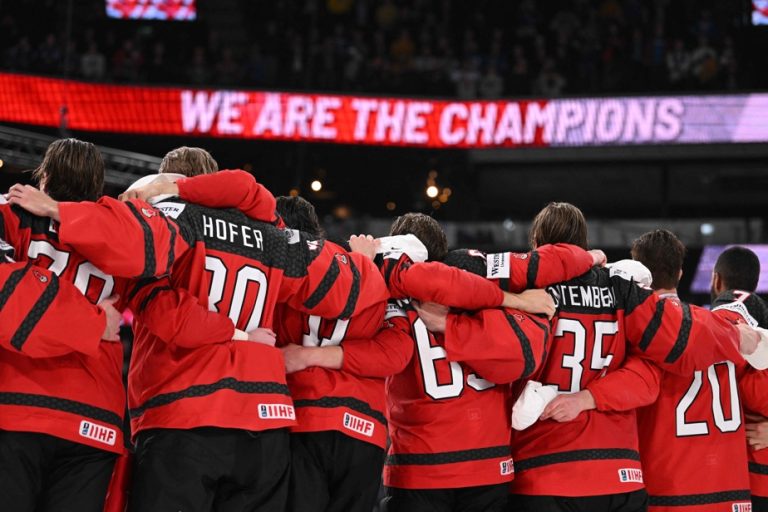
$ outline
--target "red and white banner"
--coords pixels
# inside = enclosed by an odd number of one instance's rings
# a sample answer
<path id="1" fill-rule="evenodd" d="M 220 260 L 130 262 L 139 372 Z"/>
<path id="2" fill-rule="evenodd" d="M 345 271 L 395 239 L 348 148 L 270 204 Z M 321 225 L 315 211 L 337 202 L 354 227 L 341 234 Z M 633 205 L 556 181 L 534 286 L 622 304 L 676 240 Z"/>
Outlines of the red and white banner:
<path id="1" fill-rule="evenodd" d="M 561 147 L 669 144 L 768 142 L 768 94 L 676 96 L 498 101 L 455 101 L 316 94 L 104 85 L 57 79 L 0 73 L 0 121 L 56 127 L 61 125 L 63 114 L 69 128 L 76 130 L 157 135 L 181 135 L 440 148 Z"/>

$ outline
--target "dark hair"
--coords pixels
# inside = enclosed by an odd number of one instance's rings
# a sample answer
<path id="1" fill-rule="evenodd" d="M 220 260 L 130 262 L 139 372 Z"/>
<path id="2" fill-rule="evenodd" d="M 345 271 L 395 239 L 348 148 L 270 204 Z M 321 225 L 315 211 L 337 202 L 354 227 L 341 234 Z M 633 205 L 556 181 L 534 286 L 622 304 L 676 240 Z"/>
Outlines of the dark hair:
<path id="1" fill-rule="evenodd" d="M 58 201 L 95 201 L 102 195 L 104 182 L 104 162 L 102 156 L 96 147 L 91 143 L 70 138 L 56 140 L 48 146 L 43 160 L 39 167 L 34 171 L 33 176 L 48 195 Z"/>
<path id="2" fill-rule="evenodd" d="M 723 281 L 723 285 L 727 289 L 737 289 L 752 292 L 756 290 L 758 284 L 760 273 L 760 262 L 758 256 L 752 251 L 744 247 L 737 246 L 726 249 L 718 258 L 713 270 L 720 275 Z"/>
<path id="3" fill-rule="evenodd" d="M 172 173 L 181 174 L 188 177 L 218 172 L 218 165 L 209 152 L 201 148 L 183 146 L 170 151 L 166 154 L 161 163 L 159 169 L 159 174 Z"/>
<path id="4" fill-rule="evenodd" d="M 570 203 L 562 202 L 552 202 L 539 212 L 534 219 L 531 227 L 530 242 L 532 246 L 538 246 L 557 243 L 566 243 L 578 246 L 584 249 L 588 247 L 586 219 L 580 209 Z"/>
<path id="5" fill-rule="evenodd" d="M 324 231 L 321 226 L 314 207 L 309 201 L 299 196 L 281 196 L 276 198 L 277 204 L 277 213 L 281 216 L 288 227 L 309 233 L 320 238 L 324 237 Z"/>
<path id="6" fill-rule="evenodd" d="M 661 289 L 672 289 L 678 286 L 686 250 L 684 244 L 669 230 L 658 229 L 644 234 L 633 242 L 631 250 L 632 258 L 643 264 L 652 272 L 652 288 L 656 290 Z"/>
<path id="7" fill-rule="evenodd" d="M 448 249 L 447 238 L 440 224 L 433 218 L 421 213 L 407 213 L 395 219 L 390 229 L 390 235 L 398 235 L 413 234 L 426 246 L 428 253 L 428 260 L 433 261 L 440 261 L 446 256 Z"/>

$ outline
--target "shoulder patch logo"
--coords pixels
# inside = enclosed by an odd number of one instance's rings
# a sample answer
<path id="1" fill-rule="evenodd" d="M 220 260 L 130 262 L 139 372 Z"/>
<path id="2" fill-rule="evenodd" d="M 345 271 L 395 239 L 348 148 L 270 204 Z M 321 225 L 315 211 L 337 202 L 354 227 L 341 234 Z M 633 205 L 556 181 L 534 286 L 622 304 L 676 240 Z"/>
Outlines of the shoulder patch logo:
<path id="1" fill-rule="evenodd" d="M 47 276 L 35 269 L 33 269 L 32 273 L 39 281 L 43 283 L 47 283 L 49 279 Z"/>
<path id="2" fill-rule="evenodd" d="M 147 208 L 142 208 L 141 210 L 143 215 L 148 218 L 151 218 L 157 215 L 157 211 Z"/>
<path id="3" fill-rule="evenodd" d="M 345 265 L 347 265 L 348 261 L 347 257 L 345 254 L 337 253 L 335 256 L 338 261 Z"/>

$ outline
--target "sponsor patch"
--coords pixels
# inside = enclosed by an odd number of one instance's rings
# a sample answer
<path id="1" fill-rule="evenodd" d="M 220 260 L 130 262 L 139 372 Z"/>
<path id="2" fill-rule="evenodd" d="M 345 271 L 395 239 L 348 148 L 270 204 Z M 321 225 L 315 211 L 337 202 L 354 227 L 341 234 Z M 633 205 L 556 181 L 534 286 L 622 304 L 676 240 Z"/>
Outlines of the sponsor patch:
<path id="1" fill-rule="evenodd" d="M 500 462 L 500 475 L 509 475 L 514 473 L 514 466 L 513 459 L 511 458 Z"/>
<path id="2" fill-rule="evenodd" d="M 179 217 L 184 210 L 186 206 L 186 204 L 174 202 L 162 202 L 154 205 L 156 209 L 160 211 L 167 216 L 175 219 Z M 146 208 L 142 208 L 142 212 L 143 214 Z M 152 213 L 156 215 L 156 211 Z"/>
<path id="3" fill-rule="evenodd" d="M 259 412 L 259 418 L 264 419 L 284 419 L 295 420 L 295 413 L 293 405 L 279 404 L 259 404 L 258 408 Z"/>
<path id="4" fill-rule="evenodd" d="M 752 504 L 743 502 L 741 503 L 733 503 L 732 506 L 732 512 L 752 512 Z"/>
<path id="5" fill-rule="evenodd" d="M 643 483 L 643 475 L 641 469 L 618 469 L 619 478 L 620 482 L 625 483 Z"/>
<path id="6" fill-rule="evenodd" d="M 343 419 L 343 424 L 344 428 L 368 437 L 372 437 L 374 430 L 374 424 L 370 421 L 348 413 L 345 413 Z"/>
<path id="7" fill-rule="evenodd" d="M 385 314 L 385 320 L 388 320 L 392 318 L 399 317 L 407 317 L 405 310 L 395 303 L 388 302 Z"/>
<path id="8" fill-rule="evenodd" d="M 79 436 L 111 446 L 114 446 L 117 438 L 117 433 L 115 429 L 105 426 L 96 424 L 90 421 L 82 420 L 80 424 L 79 432 Z"/>
<path id="9" fill-rule="evenodd" d="M 508 253 L 493 253 L 487 255 L 486 259 L 487 271 L 487 278 L 492 279 L 509 279 L 511 269 Z"/>

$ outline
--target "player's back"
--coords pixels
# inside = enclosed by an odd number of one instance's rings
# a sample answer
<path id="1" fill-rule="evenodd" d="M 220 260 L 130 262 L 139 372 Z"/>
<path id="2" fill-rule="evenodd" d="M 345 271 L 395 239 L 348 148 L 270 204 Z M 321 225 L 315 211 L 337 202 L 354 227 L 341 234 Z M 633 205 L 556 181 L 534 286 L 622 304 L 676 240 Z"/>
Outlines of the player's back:
<path id="1" fill-rule="evenodd" d="M 404 371 L 387 380 L 387 394 L 391 443 L 384 471 L 384 481 L 387 486 L 410 489 L 451 488 L 498 484 L 511 481 L 513 470 L 509 446 L 510 417 L 509 386 L 497 386 L 479 377 L 468 366 L 447 359 L 445 350 L 434 339 L 441 334 L 430 333 L 407 301 L 400 303 L 405 308 L 389 308 L 388 317 L 408 318 L 416 348 L 410 362 Z"/>
<path id="2" fill-rule="evenodd" d="M 122 433 L 125 396 L 122 380 L 123 344 L 102 342 L 97 355 L 91 358 L 77 351 L 49 358 L 30 358 L 20 353 L 1 351 L 0 356 L 0 428 L 11 430 L 22 430 L 46 433 L 102 449 L 118 452 L 122 451 Z M 47 218 L 38 217 L 18 208 L 0 204 L 1 227 L 8 242 L 14 246 L 18 257 L 50 270 L 64 280 L 72 282 L 92 303 L 96 304 L 114 293 L 126 295 L 126 280 L 117 280 L 101 271 L 83 258 L 68 245 L 59 241 L 56 223 Z M 62 325 L 61 337 L 72 336 L 66 325 Z M 47 300 L 53 300 L 55 295 L 50 295 Z M 40 311 L 47 307 L 43 302 Z"/>
<path id="3" fill-rule="evenodd" d="M 145 326 L 138 325 L 129 381 L 129 402 L 134 436 L 140 430 L 153 427 L 191 428 L 202 423 L 214 426 L 258 430 L 288 426 L 294 424 L 294 413 L 285 378 L 284 364 L 279 350 L 262 344 L 245 342 L 213 343 L 191 349 L 167 344 L 150 334 Z M 211 310 L 228 316 L 239 330 L 249 331 L 259 327 L 272 327 L 274 310 L 281 294 L 282 281 L 294 271 L 291 256 L 301 264 L 297 255 L 292 254 L 291 245 L 308 244 L 299 236 L 289 245 L 288 233 L 267 224 L 253 221 L 236 211 L 209 209 L 178 201 L 167 201 L 154 206 L 179 224 L 179 233 L 191 247 L 173 264 L 172 281 L 175 287 L 185 288 Z"/>
<path id="4" fill-rule="evenodd" d="M 745 370 L 744 366 L 730 361 L 723 361 L 686 377 L 666 372 L 662 376 L 659 396 L 656 402 L 637 411 L 641 455 L 650 508 L 656 512 L 677 510 L 706 512 L 720 510 L 747 511 L 750 498 L 749 479 L 747 467 L 747 448 L 737 380 Z"/>
<path id="5" fill-rule="evenodd" d="M 291 428 L 293 432 L 313 432 L 335 430 L 354 438 L 385 448 L 387 435 L 386 409 L 383 378 L 364 377 L 344 371 L 327 369 L 315 366 L 288 375 L 287 380 L 296 409 L 297 425 Z M 382 302 L 365 309 L 348 319 L 328 319 L 315 315 L 309 315 L 285 305 L 279 305 L 276 314 L 276 331 L 279 344 L 293 343 L 309 347 L 343 346 L 348 340 L 371 340 L 383 326 L 386 303 Z"/>
<path id="6" fill-rule="evenodd" d="M 635 416 L 634 411 L 609 413 L 591 410 L 583 412 L 570 422 L 560 423 L 551 420 L 539 421 L 524 431 L 513 431 L 512 444 L 516 468 L 516 476 L 511 492 L 521 494 L 567 496 L 583 496 L 631 492 L 642 488 Z M 608 269 L 594 268 L 578 278 L 548 287 L 558 307 L 554 322 L 548 356 L 535 380 L 557 387 L 559 393 L 574 393 L 588 388 L 589 384 L 618 369 L 625 359 L 627 342 L 623 328 L 624 310 L 617 298 L 615 278 Z"/>

